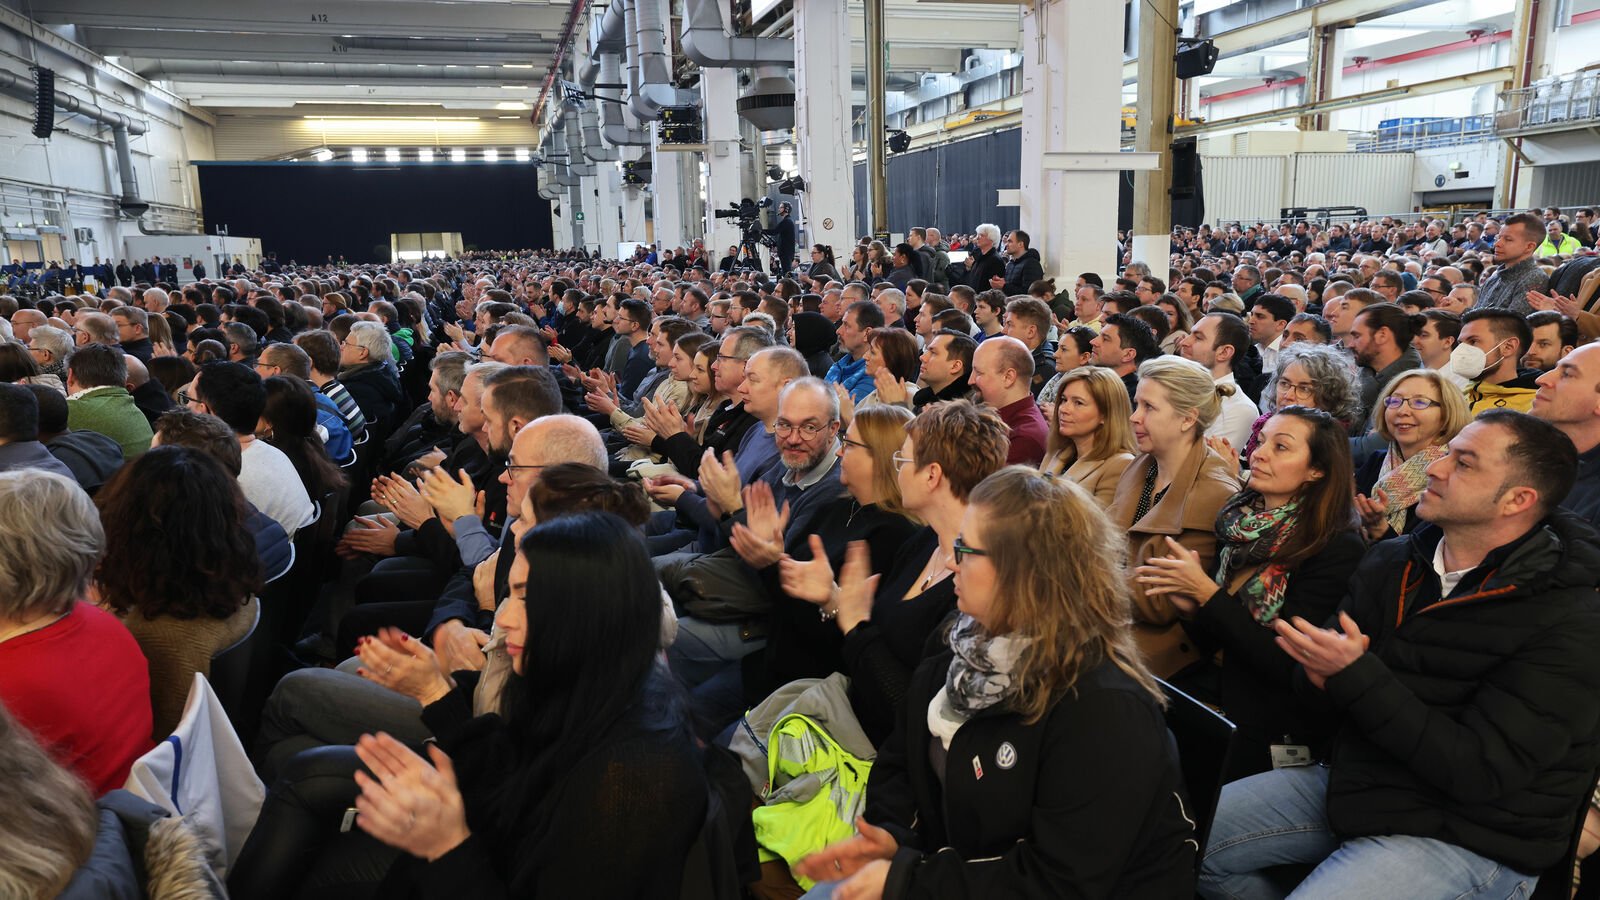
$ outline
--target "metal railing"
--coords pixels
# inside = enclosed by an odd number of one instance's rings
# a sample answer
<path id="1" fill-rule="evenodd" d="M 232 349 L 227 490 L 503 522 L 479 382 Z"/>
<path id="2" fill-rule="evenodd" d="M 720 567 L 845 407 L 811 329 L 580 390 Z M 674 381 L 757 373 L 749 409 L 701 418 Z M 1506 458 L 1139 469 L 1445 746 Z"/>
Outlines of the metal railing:
<path id="1" fill-rule="evenodd" d="M 1501 133 L 1562 125 L 1566 122 L 1587 122 L 1600 118 L 1600 71 L 1582 71 L 1540 81 L 1521 89 L 1504 91 L 1498 95 L 1499 104 L 1496 116 L 1496 130 Z"/>
<path id="2" fill-rule="evenodd" d="M 1459 146 L 1496 140 L 1496 114 L 1485 114 L 1448 118 L 1406 119 L 1390 126 L 1381 126 L 1377 131 L 1356 133 L 1351 136 L 1350 150 L 1354 152 L 1379 152 L 1412 151 L 1444 147 Z"/>

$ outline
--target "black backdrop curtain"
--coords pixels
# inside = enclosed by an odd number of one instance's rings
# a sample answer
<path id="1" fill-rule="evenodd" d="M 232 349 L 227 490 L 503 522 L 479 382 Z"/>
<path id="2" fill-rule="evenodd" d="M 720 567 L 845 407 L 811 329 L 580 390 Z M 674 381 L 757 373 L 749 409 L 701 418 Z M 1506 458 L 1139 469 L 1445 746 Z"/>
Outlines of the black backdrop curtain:
<path id="1" fill-rule="evenodd" d="M 276 253 L 279 261 L 318 264 L 330 256 L 356 262 L 389 261 L 390 233 L 460 232 L 466 249 L 501 250 L 549 248 L 553 244 L 549 202 L 537 196 L 538 167 L 523 163 L 437 163 L 197 162 L 206 231 L 223 224 L 233 236 L 261 238 L 264 253 Z"/>

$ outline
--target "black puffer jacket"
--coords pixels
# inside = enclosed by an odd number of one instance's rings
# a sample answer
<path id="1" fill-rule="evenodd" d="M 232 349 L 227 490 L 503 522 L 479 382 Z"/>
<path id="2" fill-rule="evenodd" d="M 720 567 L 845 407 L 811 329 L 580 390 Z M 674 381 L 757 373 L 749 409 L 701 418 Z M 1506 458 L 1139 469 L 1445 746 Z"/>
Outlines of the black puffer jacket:
<path id="1" fill-rule="evenodd" d="M 1029 248 L 1016 258 L 1006 258 L 1004 276 L 1006 280 L 1004 290 L 1008 296 L 1026 295 L 1034 282 L 1042 280 L 1044 276 L 1039 252 L 1035 249 Z"/>
<path id="2" fill-rule="evenodd" d="M 1591 792 L 1600 755 L 1600 598 L 1600 534 L 1572 514 L 1559 510 L 1521 538 L 1495 550 L 1444 599 L 1431 561 L 1443 533 L 1432 524 L 1373 547 L 1353 576 L 1345 606 L 1372 643 L 1368 653 L 1327 681 L 1325 695 L 1346 717 L 1334 744 L 1327 804 L 1329 823 L 1343 837 L 1402 833 L 1443 840 L 1530 874 L 1554 865 L 1567 849 L 1578 804 Z"/>

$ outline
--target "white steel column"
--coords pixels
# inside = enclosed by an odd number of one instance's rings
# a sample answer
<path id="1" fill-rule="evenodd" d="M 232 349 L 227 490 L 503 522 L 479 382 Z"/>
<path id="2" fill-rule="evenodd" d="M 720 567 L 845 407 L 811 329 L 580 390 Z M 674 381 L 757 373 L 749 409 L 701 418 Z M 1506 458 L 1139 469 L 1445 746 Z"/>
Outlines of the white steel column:
<path id="1" fill-rule="evenodd" d="M 740 233 L 732 218 L 716 219 L 713 212 L 739 202 L 741 198 L 740 131 L 737 109 L 737 70 L 729 68 L 701 69 L 700 83 L 703 105 L 705 139 L 708 147 L 704 154 L 707 172 L 705 219 L 698 235 L 705 238 L 708 251 L 716 253 L 717 260 L 726 247 L 739 244 Z"/>
<path id="2" fill-rule="evenodd" d="M 563 191 L 552 203 L 552 240 L 553 248 L 559 251 L 572 248 L 571 210 L 567 192 Z M 558 207 L 560 212 L 555 212 Z"/>
<path id="3" fill-rule="evenodd" d="M 645 211 L 647 192 L 643 186 L 631 185 L 622 187 L 623 199 L 623 220 L 621 240 L 630 241 L 647 246 L 652 241 L 646 221 Z"/>
<path id="4" fill-rule="evenodd" d="M 1089 270 L 1109 279 L 1115 272 L 1119 166 L 1123 4 L 1117 0 L 1075 0 L 1071 4 L 1036 0 L 1021 15 L 1024 88 L 1020 188 L 1020 225 L 1040 250 L 1045 273 L 1069 280 Z"/>
<path id="5" fill-rule="evenodd" d="M 660 149 L 660 122 L 652 126 L 653 169 L 652 176 L 652 190 L 654 198 L 654 227 L 655 243 L 662 249 L 675 249 L 686 245 L 682 193 L 681 152 Z"/>
<path id="6" fill-rule="evenodd" d="M 806 232 L 796 248 L 800 259 L 806 259 L 806 245 L 820 243 L 830 245 L 839 259 L 846 259 L 855 241 L 854 186 L 850 131 L 852 120 L 850 64 L 850 42 L 841 38 L 851 32 L 845 0 L 796 0 L 794 18 L 797 146 L 800 173 L 807 187 L 800 200 L 800 227 Z M 1121 22 L 1120 10 L 1115 19 Z"/>
<path id="7" fill-rule="evenodd" d="M 598 162 L 595 180 L 595 211 L 592 216 L 594 221 L 590 224 L 591 244 L 598 244 L 601 256 L 610 259 L 616 252 L 617 244 L 622 240 L 620 220 L 620 173 L 616 162 Z"/>

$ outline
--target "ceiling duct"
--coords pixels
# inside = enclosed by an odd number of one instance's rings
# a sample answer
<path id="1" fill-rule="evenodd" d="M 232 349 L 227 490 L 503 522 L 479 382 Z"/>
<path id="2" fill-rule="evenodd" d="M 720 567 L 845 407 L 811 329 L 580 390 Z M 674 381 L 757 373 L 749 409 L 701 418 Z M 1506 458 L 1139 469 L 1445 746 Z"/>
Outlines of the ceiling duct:
<path id="1" fill-rule="evenodd" d="M 144 135 L 148 130 L 147 125 L 123 114 L 111 111 L 91 102 L 83 101 L 52 88 L 54 106 L 112 128 L 122 194 L 118 201 L 120 210 L 128 218 L 137 219 L 148 210 L 149 204 L 140 198 L 129 142 L 129 135 Z M 38 92 L 31 78 L 25 80 L 13 73 L 0 70 L 0 92 L 32 103 L 37 97 Z"/>

